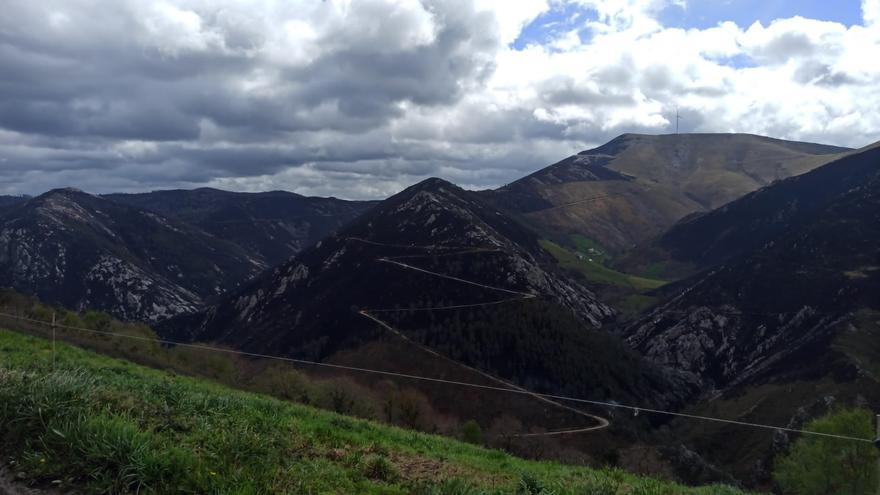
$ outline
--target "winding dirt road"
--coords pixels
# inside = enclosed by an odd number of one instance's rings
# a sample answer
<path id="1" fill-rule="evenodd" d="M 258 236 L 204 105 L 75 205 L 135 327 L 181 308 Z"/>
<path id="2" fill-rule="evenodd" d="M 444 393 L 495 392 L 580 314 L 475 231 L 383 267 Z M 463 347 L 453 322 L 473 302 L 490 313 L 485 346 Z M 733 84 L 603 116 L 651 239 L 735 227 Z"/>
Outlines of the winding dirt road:
<path id="1" fill-rule="evenodd" d="M 399 338 L 431 355 L 466 369 L 494 382 L 532 397 L 543 402 L 592 420 L 599 424 L 591 426 L 544 432 L 514 435 L 520 437 L 556 436 L 589 432 L 604 429 L 612 424 L 605 418 L 589 413 L 537 394 L 517 385 L 443 355 L 428 347 L 413 340 L 372 313 L 446 310 L 490 306 L 536 298 L 536 294 L 523 292 L 492 286 L 461 278 L 428 270 L 405 263 L 397 260 L 409 258 L 419 258 L 439 256 L 435 254 L 424 254 L 422 255 L 408 255 L 392 257 L 380 257 L 377 261 L 394 265 L 401 268 L 429 275 L 515 296 L 488 302 L 452 305 L 413 309 L 397 308 L 361 309 L 359 314 L 375 322 Z M 431 246 L 412 246 L 385 244 L 350 236 L 349 240 L 384 247 L 433 250 L 438 249 L 450 249 L 449 247 Z M 447 252 L 442 256 L 469 254 L 477 252 L 496 252 L 501 250 L 469 247 L 455 252 Z"/>

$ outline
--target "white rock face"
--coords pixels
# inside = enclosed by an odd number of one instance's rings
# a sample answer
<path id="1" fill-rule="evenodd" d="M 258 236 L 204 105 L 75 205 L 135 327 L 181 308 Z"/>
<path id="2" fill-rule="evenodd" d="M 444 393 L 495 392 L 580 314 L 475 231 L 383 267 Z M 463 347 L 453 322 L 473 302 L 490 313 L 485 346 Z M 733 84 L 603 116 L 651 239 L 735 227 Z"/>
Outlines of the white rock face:
<path id="1" fill-rule="evenodd" d="M 30 231 L 22 228 L 3 228 L 0 232 L 0 263 L 9 271 L 8 278 L 12 281 L 17 281 L 27 286 L 32 286 L 40 280 L 50 280 L 57 282 L 63 278 L 66 264 L 66 253 L 62 246 L 53 242 L 48 238 L 39 238 Z M 42 254 L 49 253 L 49 257 Z"/>
<path id="2" fill-rule="evenodd" d="M 75 308 L 103 310 L 121 319 L 154 322 L 196 309 L 202 305 L 204 297 L 220 294 L 263 269 L 258 260 L 240 251 L 227 248 L 218 253 L 219 240 L 196 229 L 157 214 L 114 203 L 102 198 L 71 190 L 55 190 L 30 200 L 0 216 L 0 285 L 34 295 L 47 302 Z"/>
<path id="3" fill-rule="evenodd" d="M 278 297 L 284 294 L 289 287 L 296 287 L 296 283 L 307 278 L 309 274 L 309 270 L 307 266 L 301 263 L 294 266 L 293 270 L 289 269 L 287 274 L 280 277 L 276 290 L 274 292 L 274 296 Z"/>
<path id="4" fill-rule="evenodd" d="M 143 320 L 155 322 L 183 313 L 195 311 L 202 302 L 198 296 L 168 281 L 155 276 L 130 263 L 109 255 L 105 255 L 86 273 L 85 282 L 89 296 L 82 301 L 82 307 L 116 305 L 109 308 L 112 313 L 128 320 Z"/>
<path id="5" fill-rule="evenodd" d="M 672 368 L 692 373 L 703 378 L 705 387 L 731 386 L 748 381 L 776 363 L 832 331 L 840 321 L 836 318 L 816 313 L 814 308 L 806 307 L 795 313 L 779 315 L 771 332 L 765 327 L 751 328 L 735 306 L 708 307 L 700 306 L 681 311 L 658 309 L 653 317 L 628 330 L 627 343 L 654 361 Z"/>

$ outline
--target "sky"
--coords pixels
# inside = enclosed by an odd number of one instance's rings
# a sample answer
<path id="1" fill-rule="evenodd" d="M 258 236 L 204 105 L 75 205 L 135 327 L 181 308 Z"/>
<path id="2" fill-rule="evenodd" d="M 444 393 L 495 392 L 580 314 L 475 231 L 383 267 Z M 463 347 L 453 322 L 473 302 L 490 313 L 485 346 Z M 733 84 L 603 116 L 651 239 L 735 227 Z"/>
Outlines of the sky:
<path id="1" fill-rule="evenodd" d="M 384 198 L 426 177 L 438 176 L 472 189 L 500 186 L 563 158 L 629 132 L 659 134 L 673 132 L 676 108 L 681 112 L 681 132 L 741 132 L 860 148 L 880 138 L 880 0 L 252 0 L 0 0 L 0 179 L 0 194 L 37 194 L 56 187 L 76 187 L 95 193 L 205 187 L 245 191 L 288 190 L 303 194 L 358 199 Z"/>

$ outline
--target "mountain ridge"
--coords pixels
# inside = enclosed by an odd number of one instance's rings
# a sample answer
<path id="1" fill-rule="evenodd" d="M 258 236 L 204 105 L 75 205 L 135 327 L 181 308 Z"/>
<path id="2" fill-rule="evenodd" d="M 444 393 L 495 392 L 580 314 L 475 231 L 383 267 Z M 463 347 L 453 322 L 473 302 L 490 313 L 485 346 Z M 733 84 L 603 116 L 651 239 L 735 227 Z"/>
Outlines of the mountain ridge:
<path id="1" fill-rule="evenodd" d="M 668 260 L 688 264 L 698 269 L 714 265 L 761 245 L 780 233 L 792 223 L 801 222 L 820 210 L 827 203 L 870 176 L 874 167 L 871 161 L 863 159 L 865 153 L 872 153 L 880 144 L 876 143 L 855 151 L 812 172 L 788 179 L 746 195 L 710 212 L 697 213 L 683 219 L 658 238 L 623 259 L 620 264 L 631 270 L 639 270 L 639 266 Z M 845 168 L 849 176 L 842 176 Z"/>
<path id="2" fill-rule="evenodd" d="M 327 360 L 393 337 L 383 325 L 407 339 L 455 361 L 529 388 L 593 395 L 651 396 L 658 404 L 678 404 L 693 391 L 688 378 L 645 365 L 614 338 L 597 329 L 615 313 L 581 285 L 543 266 L 553 258 L 541 249 L 534 234 L 486 204 L 480 196 L 439 179 L 427 179 L 382 202 L 357 221 L 204 311 L 168 320 L 157 331 L 172 338 L 218 342 L 259 354 L 266 349 L 296 358 Z M 571 367 L 581 379 L 567 384 L 561 376 Z M 562 354 L 550 362 L 534 348 Z M 376 366 L 391 366 L 391 362 L 367 363 Z M 506 353 L 494 352 L 500 345 Z"/>
<path id="3" fill-rule="evenodd" d="M 518 213 L 534 228 L 548 237 L 563 239 L 574 233 L 585 234 L 609 251 L 620 253 L 659 234 L 686 215 L 713 209 L 776 180 L 803 173 L 825 163 L 851 150 L 834 146 L 794 142 L 748 134 L 682 134 L 660 135 L 624 134 L 598 147 L 578 153 L 502 187 L 483 193 L 502 208 Z"/>
<path id="4" fill-rule="evenodd" d="M 369 209 L 376 202 L 366 201 L 349 201 L 332 198 L 310 197 L 286 191 L 248 192 L 236 192 L 210 188 L 199 188 L 192 190 L 179 189 L 153 191 L 148 193 L 114 194 L 103 195 L 108 199 L 146 209 L 182 220 L 216 236 L 233 242 L 261 259 L 266 266 L 273 266 L 285 261 L 303 249 L 326 237 Z"/>
<path id="5" fill-rule="evenodd" d="M 707 249 L 719 249 L 728 256 L 714 255 L 708 269 L 662 290 L 672 297 L 628 329 L 627 340 L 641 352 L 702 374 L 708 369 L 696 369 L 714 361 L 730 363 L 725 369 L 709 373 L 712 381 L 737 383 L 758 377 L 762 371 L 761 360 L 772 359 L 777 346 L 790 353 L 833 331 L 850 311 L 878 305 L 873 296 L 880 292 L 880 256 L 875 240 L 880 238 L 880 196 L 880 148 L 869 147 L 803 175 L 784 180 L 753 193 L 708 214 L 676 226 L 672 231 L 696 232 L 698 237 L 681 234 L 665 238 L 678 240 L 699 261 L 705 261 Z M 724 345 L 718 340 L 723 334 L 742 343 Z M 676 347 L 689 352 L 675 352 Z"/>
<path id="6" fill-rule="evenodd" d="M 264 266 L 236 246 L 178 221 L 155 213 L 120 204 L 71 188 L 52 190 L 0 213 L 0 283 L 66 306 L 80 309 L 91 308 L 105 310 L 123 319 L 153 321 L 195 309 L 206 299 L 217 295 L 255 274 Z"/>

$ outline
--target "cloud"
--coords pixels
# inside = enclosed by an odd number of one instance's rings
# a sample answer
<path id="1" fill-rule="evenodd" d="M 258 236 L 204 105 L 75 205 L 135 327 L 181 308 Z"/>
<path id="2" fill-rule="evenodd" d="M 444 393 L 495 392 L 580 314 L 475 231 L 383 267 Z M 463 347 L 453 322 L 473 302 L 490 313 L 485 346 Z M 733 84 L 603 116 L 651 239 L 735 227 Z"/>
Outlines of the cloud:
<path id="1" fill-rule="evenodd" d="M 880 20 L 880 0 L 862 0 L 862 7 L 863 19 L 866 26 L 876 26 Z"/>
<path id="2" fill-rule="evenodd" d="M 218 0 L 49 0 L 42 2 L 11 2 L 0 22 L 0 193 L 33 193 L 67 184 L 98 192 L 209 185 L 247 190 L 288 189 L 303 193 L 359 198 L 384 196 L 426 176 L 440 175 L 473 188 L 499 185 L 623 132 L 669 132 L 676 107 L 681 109 L 683 131 L 745 132 L 855 146 L 877 140 L 880 127 L 880 67 L 867 61 L 880 59 L 880 0 L 862 1 L 864 25 L 851 26 L 797 17 L 743 27 L 729 21 L 707 29 L 664 27 L 660 14 L 684 5 L 674 0 L 472 0 L 303 0 L 299 2 Z M 549 25 L 544 42 L 513 46 L 523 31 Z"/>

